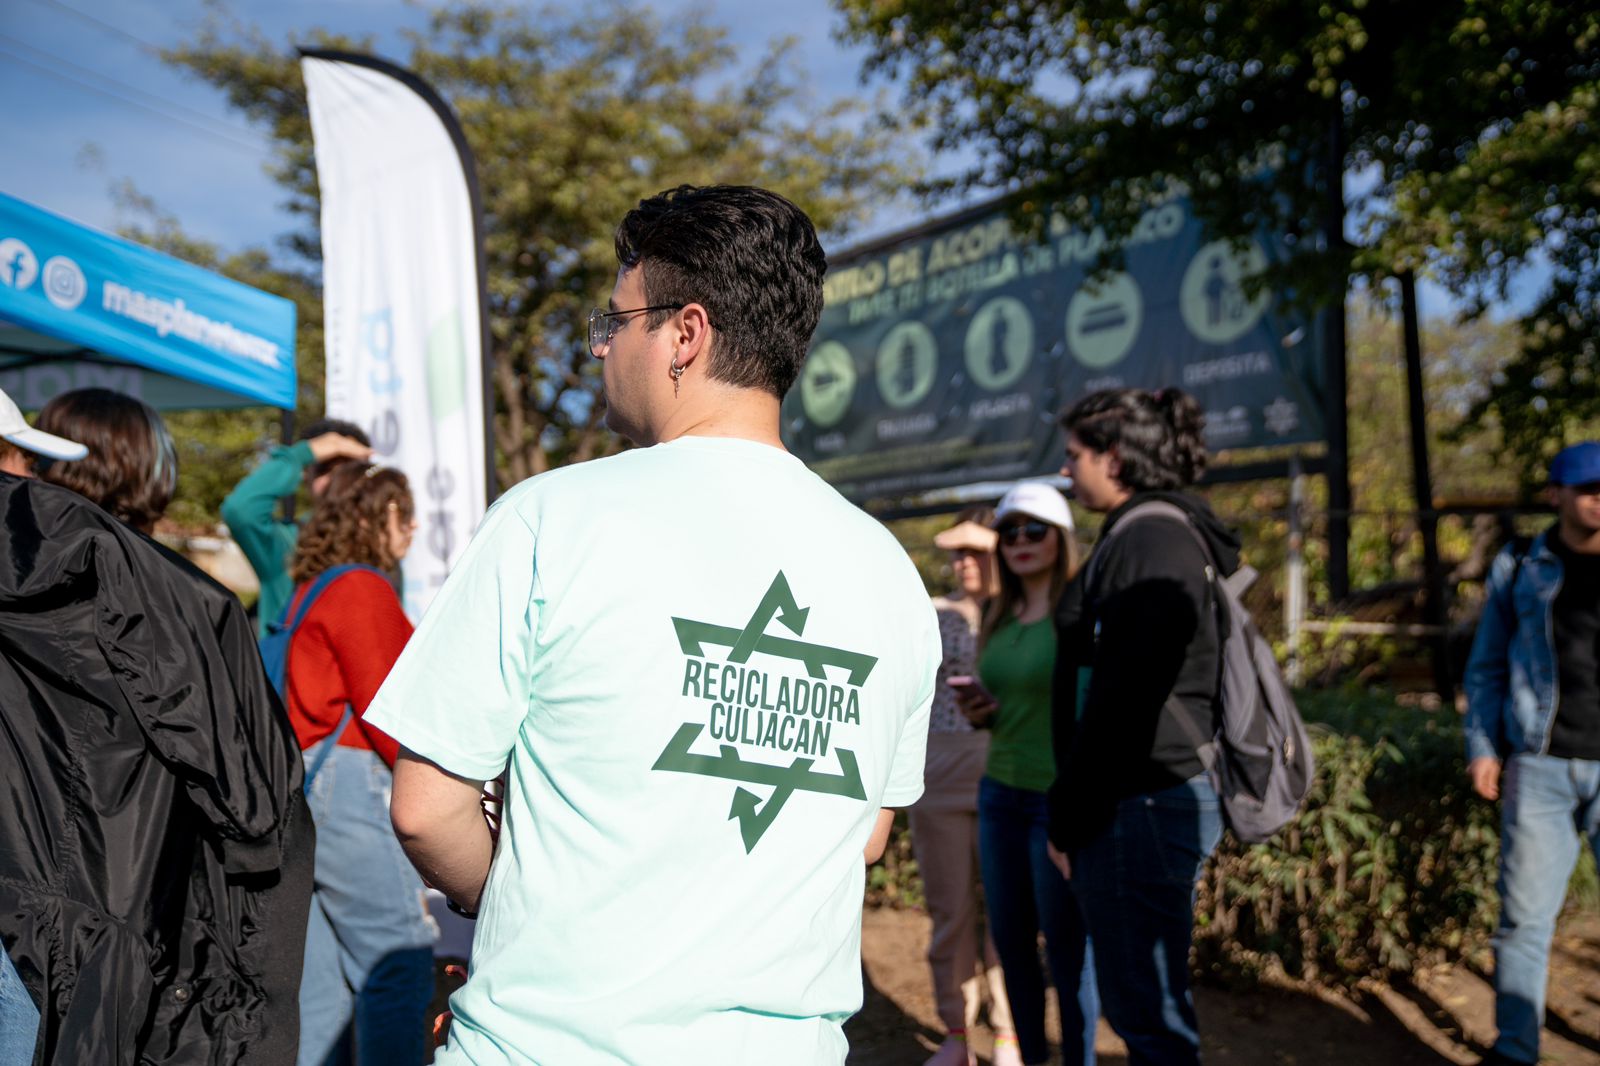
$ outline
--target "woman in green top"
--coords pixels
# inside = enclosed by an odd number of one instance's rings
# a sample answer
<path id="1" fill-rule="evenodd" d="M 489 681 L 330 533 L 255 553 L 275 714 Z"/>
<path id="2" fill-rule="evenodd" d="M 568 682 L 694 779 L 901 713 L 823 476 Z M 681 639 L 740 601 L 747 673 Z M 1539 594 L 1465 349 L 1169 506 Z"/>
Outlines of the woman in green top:
<path id="1" fill-rule="evenodd" d="M 1039 483 L 1022 483 L 1000 500 L 995 526 L 999 536 L 1000 594 L 991 600 L 980 631 L 979 679 L 954 678 L 963 711 L 976 723 L 993 729 L 986 771 L 979 788 L 978 817 L 980 865 L 991 931 L 1001 962 L 1023 1062 L 1047 1063 L 1050 1051 L 1044 1029 L 1044 981 L 1037 950 L 1038 933 L 1043 932 L 1062 1022 L 1064 1064 L 1093 1064 L 1098 1005 L 1090 946 L 1072 889 L 1047 854 L 1047 792 L 1055 777 L 1051 729 L 1051 687 L 1057 643 L 1054 627 L 1055 606 L 1077 569 L 1078 555 L 1070 509 L 1059 491 Z"/>

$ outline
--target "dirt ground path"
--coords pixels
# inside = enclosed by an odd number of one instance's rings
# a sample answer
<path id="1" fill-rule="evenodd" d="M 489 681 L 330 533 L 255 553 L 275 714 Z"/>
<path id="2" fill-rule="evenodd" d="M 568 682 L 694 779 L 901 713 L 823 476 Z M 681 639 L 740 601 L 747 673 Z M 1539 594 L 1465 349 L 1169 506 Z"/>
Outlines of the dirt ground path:
<path id="1" fill-rule="evenodd" d="M 1465 1066 L 1477 1062 L 1493 1032 L 1493 991 L 1481 976 L 1458 966 L 1426 973 L 1404 988 L 1370 989 L 1348 998 L 1288 985 L 1242 992 L 1204 984 L 1195 991 L 1208 1066 Z M 920 1066 L 942 1037 L 924 958 L 929 928 L 926 916 L 910 911 L 868 910 L 863 927 L 864 1008 L 846 1027 L 851 1043 L 850 1066 Z M 1542 1066 L 1600 1065 L 1600 918 L 1590 916 L 1564 924 L 1554 946 L 1549 1008 Z M 1126 1064 L 1126 1049 L 1102 1021 L 1097 1046 L 1103 1065 Z M 973 1037 L 981 1058 L 988 1062 L 989 1034 L 981 1029 Z M 1060 1035 L 1052 1012 L 1051 1038 Z"/>

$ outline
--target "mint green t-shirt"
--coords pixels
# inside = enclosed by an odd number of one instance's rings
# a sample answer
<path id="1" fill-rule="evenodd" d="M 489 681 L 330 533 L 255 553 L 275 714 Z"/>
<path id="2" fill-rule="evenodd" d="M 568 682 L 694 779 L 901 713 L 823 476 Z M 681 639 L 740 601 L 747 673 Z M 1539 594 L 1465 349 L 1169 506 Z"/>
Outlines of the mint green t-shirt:
<path id="1" fill-rule="evenodd" d="M 880 808 L 906 806 L 920 796 L 928 714 L 941 653 L 935 617 L 915 568 L 889 533 L 784 451 L 744 440 L 692 437 L 550 472 L 519 485 L 499 500 L 431 605 L 365 718 L 411 750 L 468 779 L 490 779 L 510 764 L 502 833 L 482 902 L 466 986 L 450 999 L 454 1022 L 439 1064 L 814 1066 L 845 1061 L 844 1021 L 862 1006 L 859 942 L 865 847 Z"/>
<path id="2" fill-rule="evenodd" d="M 1047 791 L 1056 776 L 1051 733 L 1052 683 L 1058 641 L 1052 618 L 1048 617 L 1025 625 L 1008 619 L 994 631 L 980 656 L 978 668 L 981 682 L 1000 705 L 993 723 L 986 775 L 1007 786 L 1039 792 Z"/>

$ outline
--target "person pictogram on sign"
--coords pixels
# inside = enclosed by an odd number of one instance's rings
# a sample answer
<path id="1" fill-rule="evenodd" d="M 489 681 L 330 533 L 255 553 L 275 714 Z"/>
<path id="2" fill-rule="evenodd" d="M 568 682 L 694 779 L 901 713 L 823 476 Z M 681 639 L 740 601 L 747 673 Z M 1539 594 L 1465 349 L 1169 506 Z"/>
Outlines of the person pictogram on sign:
<path id="1" fill-rule="evenodd" d="M 1007 342 L 1009 327 L 1009 321 L 1006 315 L 997 311 L 991 319 L 991 338 L 990 367 L 992 374 L 998 377 L 1005 375 L 1009 369 Z"/>
<path id="2" fill-rule="evenodd" d="M 1237 282 L 1228 280 L 1225 274 L 1223 256 L 1217 255 L 1212 258 L 1203 291 L 1206 299 L 1208 325 L 1219 326 L 1224 320 L 1237 321 L 1245 315 L 1247 304 L 1243 291 Z"/>

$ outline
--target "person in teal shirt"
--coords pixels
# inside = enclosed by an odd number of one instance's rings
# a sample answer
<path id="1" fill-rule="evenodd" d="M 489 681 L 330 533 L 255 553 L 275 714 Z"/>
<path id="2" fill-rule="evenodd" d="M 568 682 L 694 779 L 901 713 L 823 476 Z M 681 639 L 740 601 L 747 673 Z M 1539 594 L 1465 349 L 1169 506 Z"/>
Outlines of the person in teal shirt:
<path id="1" fill-rule="evenodd" d="M 320 493 L 334 465 L 349 459 L 366 461 L 373 455 L 369 438 L 356 424 L 340 420 L 320 419 L 306 426 L 296 444 L 275 447 L 265 462 L 239 482 L 221 505 L 221 516 L 258 578 L 260 589 L 257 605 L 257 632 L 264 637 L 268 626 L 279 619 L 294 589 L 287 568 L 298 539 L 299 523 L 277 517 L 278 501 L 295 493 L 304 480 L 314 500 Z"/>
<path id="2" fill-rule="evenodd" d="M 1042 931 L 1062 1022 L 1064 1064 L 1092 1064 L 1099 1008 L 1091 948 L 1072 888 L 1048 855 L 1048 791 L 1056 776 L 1052 739 L 1052 686 L 1057 644 L 1054 620 L 1057 604 L 1079 566 L 1069 506 L 1058 490 L 1039 482 L 1023 482 L 1006 494 L 997 508 L 995 526 L 999 536 L 1000 594 L 991 599 L 981 627 L 977 679 L 953 679 L 963 710 L 974 723 L 992 729 L 986 772 L 979 786 L 978 819 L 980 866 L 991 933 L 999 954 L 1023 1063 L 1047 1063 L 1051 1055 L 1045 1032 L 1045 983 L 1036 946 Z"/>

